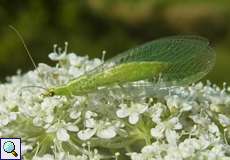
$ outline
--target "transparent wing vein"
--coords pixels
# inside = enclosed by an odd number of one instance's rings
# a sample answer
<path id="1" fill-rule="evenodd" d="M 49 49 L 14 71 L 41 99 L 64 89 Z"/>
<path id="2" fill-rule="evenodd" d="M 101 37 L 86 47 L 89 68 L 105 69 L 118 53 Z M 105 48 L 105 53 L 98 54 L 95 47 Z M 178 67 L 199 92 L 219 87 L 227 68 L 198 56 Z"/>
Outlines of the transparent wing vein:
<path id="1" fill-rule="evenodd" d="M 162 73 L 161 77 L 164 84 L 171 85 L 176 85 L 189 84 L 198 81 L 210 71 L 214 65 L 215 61 L 215 53 L 210 46 L 208 41 L 204 38 L 197 36 L 173 36 L 171 37 L 161 38 L 132 49 L 130 49 L 107 61 L 107 64 L 111 63 L 115 63 L 117 65 L 124 63 L 143 61 L 153 61 L 164 62 L 169 63 L 170 67 Z"/>

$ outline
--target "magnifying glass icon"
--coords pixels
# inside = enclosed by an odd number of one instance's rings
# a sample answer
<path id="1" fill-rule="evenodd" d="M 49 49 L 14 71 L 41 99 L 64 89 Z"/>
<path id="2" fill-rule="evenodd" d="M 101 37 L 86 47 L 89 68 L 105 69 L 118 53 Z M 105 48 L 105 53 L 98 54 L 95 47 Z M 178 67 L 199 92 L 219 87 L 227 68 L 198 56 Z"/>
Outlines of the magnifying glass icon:
<path id="1" fill-rule="evenodd" d="M 3 150 L 8 153 L 10 153 L 14 156 L 17 157 L 18 155 L 15 150 L 15 146 L 13 142 L 11 141 L 6 141 L 3 145 Z"/>

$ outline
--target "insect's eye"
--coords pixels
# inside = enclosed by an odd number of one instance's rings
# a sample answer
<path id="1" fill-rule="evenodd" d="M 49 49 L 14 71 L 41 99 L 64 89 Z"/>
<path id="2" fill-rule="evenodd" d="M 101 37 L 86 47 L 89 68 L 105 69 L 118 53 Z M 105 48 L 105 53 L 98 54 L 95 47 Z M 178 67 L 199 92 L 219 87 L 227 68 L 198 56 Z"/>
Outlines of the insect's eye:
<path id="1" fill-rule="evenodd" d="M 50 92 L 49 93 L 50 98 L 51 97 L 54 96 L 54 92 L 52 91 Z"/>

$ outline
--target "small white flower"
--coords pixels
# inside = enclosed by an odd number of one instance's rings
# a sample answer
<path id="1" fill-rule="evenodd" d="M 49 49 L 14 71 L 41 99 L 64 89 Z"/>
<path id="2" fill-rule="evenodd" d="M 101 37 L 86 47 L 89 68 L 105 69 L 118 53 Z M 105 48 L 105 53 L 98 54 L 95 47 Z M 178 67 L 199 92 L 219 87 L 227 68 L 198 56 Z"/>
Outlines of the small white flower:
<path id="1" fill-rule="evenodd" d="M 174 95 L 170 96 L 166 96 L 167 104 L 167 105 L 172 112 L 174 109 L 175 108 L 179 110 L 181 111 L 179 112 L 190 111 L 193 107 L 197 106 L 196 102 L 192 101 L 193 100 L 188 100 L 185 98 L 178 95 Z"/>
<path id="2" fill-rule="evenodd" d="M 76 119 L 80 118 L 81 114 L 81 112 L 76 112 L 78 111 L 75 110 L 71 111 L 69 117 L 72 119 Z"/>
<path id="3" fill-rule="evenodd" d="M 194 138 L 189 138 L 191 139 L 186 139 L 181 143 L 179 145 L 179 149 L 183 157 L 183 158 L 187 158 L 191 156 L 195 153 L 195 151 L 200 149 L 201 145 L 200 147 L 199 140 Z"/>
<path id="4" fill-rule="evenodd" d="M 52 123 L 54 119 L 53 108 L 50 108 L 42 109 L 39 107 L 40 108 L 36 108 L 38 109 L 37 112 L 33 113 L 35 114 L 33 120 L 33 124 L 36 126 L 42 126 L 44 124 L 48 124 Z"/>
<path id="5" fill-rule="evenodd" d="M 32 160 L 54 160 L 54 156 L 50 154 L 46 154 L 42 156 L 43 157 L 34 156 Z"/>
<path id="6" fill-rule="evenodd" d="M 84 155 L 77 155 L 79 156 L 75 157 L 75 160 L 88 160 L 88 156 Z M 74 160 L 74 159 L 73 158 L 73 160 Z"/>
<path id="7" fill-rule="evenodd" d="M 88 71 L 90 71 L 96 67 L 102 64 L 102 61 L 99 59 L 97 58 L 92 61 L 88 61 L 86 64 L 85 69 L 86 73 Z"/>
<path id="8" fill-rule="evenodd" d="M 57 139 L 61 141 L 68 141 L 70 137 L 69 136 L 69 135 L 68 131 L 72 132 L 76 132 L 80 129 L 74 124 L 69 122 L 70 123 L 66 123 L 63 121 L 56 123 L 50 126 L 47 126 L 47 132 L 49 133 L 56 132 Z"/>
<path id="9" fill-rule="evenodd" d="M 24 153 L 31 151 L 33 148 L 33 146 L 28 144 L 22 143 L 21 144 L 21 150 L 22 154 L 26 154 Z M 0 134 L 0 136 L 1 136 L 1 135 Z"/>
<path id="10" fill-rule="evenodd" d="M 86 118 L 85 125 L 87 128 L 94 128 L 97 122 L 96 121 L 94 118 L 88 118 L 87 120 Z"/>
<path id="11" fill-rule="evenodd" d="M 51 60 L 56 61 L 64 60 L 68 57 L 67 56 L 65 52 L 58 54 L 60 53 L 53 52 L 48 55 L 48 56 Z"/>
<path id="12" fill-rule="evenodd" d="M 209 127 L 208 131 L 214 134 L 219 135 L 220 133 L 219 134 L 219 129 L 215 123 L 213 123 L 208 126 Z"/>
<path id="13" fill-rule="evenodd" d="M 199 124 L 203 126 L 208 126 L 210 124 L 210 120 L 207 116 L 205 117 L 199 114 L 194 115 L 188 116 L 197 124 Z"/>
<path id="14" fill-rule="evenodd" d="M 88 119 L 90 119 L 92 117 L 97 117 L 97 113 L 91 111 L 87 111 L 85 114 L 85 118 Z"/>
<path id="15" fill-rule="evenodd" d="M 85 65 L 86 61 L 87 63 L 88 57 L 88 56 L 83 57 L 79 56 L 77 56 L 77 55 L 73 53 L 69 53 L 67 56 L 67 58 L 71 66 L 74 66 L 79 68 L 80 66 Z"/>
<path id="16" fill-rule="evenodd" d="M 62 107 L 65 102 L 66 102 L 66 98 L 65 97 L 57 98 L 52 97 L 48 97 L 46 98 L 45 98 L 41 104 L 41 109 L 45 110 L 49 109 L 53 109 L 55 107 Z"/>
<path id="17" fill-rule="evenodd" d="M 148 111 L 151 115 L 152 121 L 156 123 L 160 123 L 161 121 L 161 117 L 163 113 L 166 109 L 166 106 L 164 104 L 160 103 L 157 103 L 155 104 L 151 107 L 150 107 Z"/>
<path id="18" fill-rule="evenodd" d="M 165 134 L 166 139 L 169 145 L 170 144 L 172 146 L 177 146 L 177 141 L 179 137 L 175 130 L 166 129 Z"/>
<path id="19" fill-rule="evenodd" d="M 164 160 L 183 160 L 183 158 L 180 152 L 177 147 L 174 147 L 170 146 L 167 151 L 167 154 L 164 158 Z"/>
<path id="20" fill-rule="evenodd" d="M 174 107 L 179 108 L 179 106 L 181 102 L 181 101 L 178 95 L 173 95 L 166 97 L 167 99 L 167 106 L 171 106 Z"/>
<path id="21" fill-rule="evenodd" d="M 116 136 L 118 134 L 116 133 L 117 129 L 116 126 L 109 126 L 105 128 L 99 128 L 101 129 L 97 131 L 97 136 L 101 138 L 108 139 L 110 139 Z"/>
<path id="22" fill-rule="evenodd" d="M 13 121 L 17 119 L 17 113 L 13 112 L 7 112 L 9 113 L 5 112 L 6 113 L 3 112 L 1 113 L 0 114 L 0 127 L 6 126 L 8 124 Z"/>
<path id="23" fill-rule="evenodd" d="M 230 126 L 230 118 L 222 114 L 219 114 L 219 118 L 218 116 L 219 121 L 223 127 L 225 127 Z"/>
<path id="24" fill-rule="evenodd" d="M 84 103 L 86 99 L 85 97 L 77 97 L 77 98 L 74 102 L 74 103 L 71 108 L 68 109 L 69 115 L 69 117 L 72 119 L 76 119 L 74 120 L 79 119 L 80 119 L 81 113 L 82 115 L 81 111 L 79 111 L 80 108 L 82 103 Z"/>
<path id="25" fill-rule="evenodd" d="M 59 128 L 57 131 L 57 139 L 61 141 L 68 141 L 69 139 L 69 135 L 66 129 L 62 128 Z"/>
<path id="26" fill-rule="evenodd" d="M 182 129 L 182 126 L 177 117 L 174 117 L 167 121 L 161 122 L 160 123 L 156 125 L 156 127 L 151 129 L 151 135 L 156 138 L 159 139 L 163 138 L 165 135 L 167 139 L 168 137 L 168 142 L 170 143 L 172 138 L 170 136 L 174 135 L 173 138 L 177 137 L 176 133 L 173 132 L 173 130 L 178 130 Z M 164 134 L 165 133 L 167 134 Z"/>
<path id="27" fill-rule="evenodd" d="M 140 153 L 132 152 L 134 153 L 127 153 L 126 155 L 130 156 L 131 160 L 144 160 L 143 155 Z"/>
<path id="28" fill-rule="evenodd" d="M 68 73 L 69 74 L 75 77 L 78 77 L 84 74 L 86 72 L 84 70 L 76 68 L 77 67 L 70 66 Z"/>
<path id="29" fill-rule="evenodd" d="M 61 152 L 59 153 L 54 154 L 56 155 L 46 154 L 42 156 L 34 156 L 32 160 L 87 160 L 87 156 L 85 155 L 80 155 L 76 157 L 77 156 L 71 155 L 68 153 Z"/>
<path id="30" fill-rule="evenodd" d="M 163 148 L 160 147 L 160 143 L 159 142 L 155 142 L 150 145 L 144 146 L 141 151 L 143 153 L 150 154 L 159 155 L 161 152 Z"/>
<path id="31" fill-rule="evenodd" d="M 175 130 L 179 130 L 182 129 L 182 124 L 179 122 L 179 118 L 178 117 L 174 117 L 170 119 L 166 124 L 168 128 L 171 128 Z"/>
<path id="32" fill-rule="evenodd" d="M 156 138 L 159 139 L 163 138 L 164 137 L 165 125 L 162 123 L 159 124 L 154 128 L 151 129 L 151 135 Z"/>
<path id="33" fill-rule="evenodd" d="M 96 128 L 92 129 L 88 128 L 87 129 L 79 131 L 77 134 L 80 139 L 85 141 L 86 140 L 90 139 L 96 132 Z"/>
<path id="34" fill-rule="evenodd" d="M 221 144 L 217 145 L 215 145 L 207 154 L 208 159 L 212 160 L 219 159 L 223 159 L 221 158 L 225 156 L 225 152 L 223 148 L 224 146 Z M 229 157 L 228 158 L 229 160 Z"/>
<path id="35" fill-rule="evenodd" d="M 127 104 L 123 104 L 123 103 L 118 106 L 122 109 L 117 110 L 117 112 L 116 113 L 119 118 L 122 118 L 129 117 L 129 123 L 134 124 L 136 124 L 137 123 L 139 119 L 139 115 L 143 113 L 148 109 L 148 105 L 146 104 L 134 103 L 133 102 L 129 108 Z"/>
<path id="36" fill-rule="evenodd" d="M 209 136 L 211 135 L 206 134 L 202 134 L 199 138 L 199 142 L 202 149 L 206 149 L 208 147 L 213 143 L 214 143 L 214 139 L 211 137 Z"/>
<path id="37" fill-rule="evenodd" d="M 87 129 L 79 131 L 77 135 L 82 140 L 87 140 L 89 139 L 96 134 L 97 137 L 104 139 L 110 139 L 116 136 L 118 131 L 120 127 L 124 127 L 123 126 L 120 122 L 113 122 L 113 123 L 106 121 L 101 121 L 103 120 L 97 121 L 92 118 L 88 118 L 93 116 L 91 115 L 87 115 L 88 119 L 86 119 L 86 125 Z"/>

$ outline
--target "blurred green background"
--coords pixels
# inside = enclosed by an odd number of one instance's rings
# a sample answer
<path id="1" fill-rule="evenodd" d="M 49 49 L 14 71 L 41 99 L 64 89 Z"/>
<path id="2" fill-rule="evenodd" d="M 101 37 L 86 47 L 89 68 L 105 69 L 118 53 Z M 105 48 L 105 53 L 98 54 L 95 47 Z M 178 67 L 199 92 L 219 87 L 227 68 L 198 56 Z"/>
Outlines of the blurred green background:
<path id="1" fill-rule="evenodd" d="M 81 55 L 87 54 L 90 58 L 97 57 L 101 57 L 101 53 L 103 49 L 107 50 L 106 58 L 112 57 L 122 51 L 150 40 L 165 36 L 183 34 L 191 34 L 200 35 L 208 38 L 211 42 L 217 53 L 217 62 L 214 70 L 204 79 L 209 79 L 213 82 L 221 85 L 224 81 L 230 83 L 230 0 L 130 0 L 22 0 L 14 0 L 10 1 L 6 0 L 0 0 L 0 6 L 0 80 L 3 81 L 7 75 L 14 75 L 19 67 L 24 72 L 33 68 L 32 64 L 28 58 L 22 45 L 15 33 L 9 29 L 8 25 L 12 25 L 17 28 L 24 38 L 32 55 L 36 62 L 52 63 L 47 56 L 52 50 L 53 44 L 57 43 L 62 46 L 65 41 L 69 41 L 69 50 Z"/>

